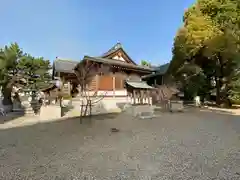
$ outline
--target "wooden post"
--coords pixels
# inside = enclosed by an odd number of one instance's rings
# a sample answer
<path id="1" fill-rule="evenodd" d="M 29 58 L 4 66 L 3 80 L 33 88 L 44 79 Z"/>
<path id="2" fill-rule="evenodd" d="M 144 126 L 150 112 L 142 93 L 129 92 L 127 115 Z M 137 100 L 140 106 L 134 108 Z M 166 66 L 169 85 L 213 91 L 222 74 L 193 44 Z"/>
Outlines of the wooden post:
<path id="1" fill-rule="evenodd" d="M 71 95 L 71 85 L 69 80 L 68 83 L 68 94 Z"/>
<path id="2" fill-rule="evenodd" d="M 90 106 L 90 114 L 89 115 L 91 120 L 92 114 L 92 102 L 93 101 L 89 100 Z"/>
<path id="3" fill-rule="evenodd" d="M 136 93 L 134 89 L 133 90 L 133 101 L 134 99 L 133 104 L 136 104 Z"/>
<path id="4" fill-rule="evenodd" d="M 112 77 L 113 81 L 113 97 L 115 97 L 115 73 L 113 73 L 113 79 Z"/>
<path id="5" fill-rule="evenodd" d="M 147 101 L 147 104 L 150 104 L 150 99 L 149 90 L 146 90 L 146 95 L 147 99 L 146 97 Z"/>
<path id="6" fill-rule="evenodd" d="M 143 101 L 143 90 L 141 88 L 140 93 L 140 103 L 143 104 L 144 104 Z"/>
<path id="7" fill-rule="evenodd" d="M 97 73 L 96 78 L 96 91 L 98 91 L 99 87 L 99 75 Z"/>
<path id="8" fill-rule="evenodd" d="M 57 77 L 61 78 L 60 77 L 60 72 L 58 72 L 57 75 Z"/>
<path id="9" fill-rule="evenodd" d="M 83 112 L 83 100 L 81 101 L 81 105 L 80 118 L 80 124 L 82 124 L 82 120 L 83 116 L 82 118 Z"/>

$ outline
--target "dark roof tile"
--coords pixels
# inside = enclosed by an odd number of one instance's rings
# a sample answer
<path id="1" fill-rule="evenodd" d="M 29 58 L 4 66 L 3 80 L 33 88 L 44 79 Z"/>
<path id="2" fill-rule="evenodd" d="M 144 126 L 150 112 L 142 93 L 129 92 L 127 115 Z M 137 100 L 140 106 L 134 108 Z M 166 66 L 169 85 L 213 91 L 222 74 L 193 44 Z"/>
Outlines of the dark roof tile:
<path id="1" fill-rule="evenodd" d="M 156 73 L 144 76 L 143 75 L 143 79 L 152 77 L 160 75 L 163 75 L 167 73 L 170 63 L 165 63 L 167 64 L 164 64 L 156 68 L 154 68 L 154 71 L 156 71 Z"/>
<path id="2" fill-rule="evenodd" d="M 83 61 L 86 60 L 94 61 L 96 62 L 109 64 L 116 65 L 120 66 L 125 67 L 136 69 L 149 71 L 150 72 L 154 71 L 153 69 L 145 66 L 140 66 L 124 62 L 116 60 L 104 58 L 96 57 L 85 56 L 83 60 Z"/>
<path id="3" fill-rule="evenodd" d="M 114 46 L 101 56 L 101 57 L 105 57 L 115 52 L 119 49 L 123 47 L 122 46 L 121 43 L 118 43 L 114 45 Z"/>
<path id="4" fill-rule="evenodd" d="M 79 61 L 64 60 L 58 59 L 54 61 L 54 65 L 53 65 L 55 73 L 56 72 L 60 72 L 73 73 L 74 71 L 74 69 L 76 66 L 80 61 L 78 62 Z"/>

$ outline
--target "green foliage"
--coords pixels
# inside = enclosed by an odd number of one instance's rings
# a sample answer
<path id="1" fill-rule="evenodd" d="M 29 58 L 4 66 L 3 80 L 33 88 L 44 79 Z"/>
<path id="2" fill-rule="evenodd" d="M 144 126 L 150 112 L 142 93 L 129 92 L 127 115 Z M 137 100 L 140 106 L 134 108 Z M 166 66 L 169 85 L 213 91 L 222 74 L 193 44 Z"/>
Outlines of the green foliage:
<path id="1" fill-rule="evenodd" d="M 48 83 L 51 78 L 49 71 L 51 69 L 50 62 L 41 58 L 35 58 L 28 54 L 24 53 L 20 48 L 17 43 L 14 43 L 9 46 L 5 46 L 4 48 L 0 49 L 0 85 L 2 88 L 3 95 L 4 97 L 3 104 L 7 105 L 11 104 L 11 94 L 13 86 L 19 86 L 23 87 L 28 90 L 33 91 L 37 91 L 42 88 L 44 84 Z"/>
<path id="2" fill-rule="evenodd" d="M 240 61 L 237 61 L 236 59 L 236 67 L 237 67 L 233 73 L 232 82 L 231 80 L 230 87 L 231 87 L 229 91 L 230 97 L 230 99 L 234 102 L 232 103 L 240 104 Z"/>
<path id="3" fill-rule="evenodd" d="M 185 99 L 189 100 L 193 100 L 193 98 L 197 95 L 203 96 L 207 96 L 208 94 L 209 89 L 211 89 L 211 87 L 208 79 L 206 75 L 203 70 L 198 66 L 194 64 L 189 63 L 185 63 L 185 64 L 181 66 L 175 74 L 175 80 L 176 80 L 182 84 L 182 88 L 181 88 L 185 95 Z"/>
<path id="4" fill-rule="evenodd" d="M 16 43 L 14 43 L 9 46 L 6 46 L 2 49 L 0 49 L 0 85 L 2 88 L 2 92 L 4 97 L 3 102 L 4 105 L 11 105 L 12 103 L 11 98 L 11 94 L 13 85 L 19 83 L 21 80 L 19 73 L 18 63 L 23 56 L 23 52 L 22 51 Z"/>
<path id="5" fill-rule="evenodd" d="M 233 90 L 235 86 L 230 82 L 234 81 L 234 73 L 237 67 L 235 60 L 240 61 L 239 57 L 240 51 L 240 2 L 235 0 L 226 0 L 222 1 L 218 0 L 198 0 L 195 4 L 186 11 L 183 18 L 184 24 L 182 28 L 180 28 L 175 38 L 173 50 L 173 58 L 170 66 L 170 70 L 174 76 L 177 76 L 176 72 L 187 62 L 190 62 L 200 67 L 202 71 L 197 73 L 203 73 L 209 79 L 214 78 L 216 79 L 217 99 L 223 99 L 228 97 L 229 93 L 237 92 Z M 202 83 L 199 79 L 196 83 Z"/>
<path id="6" fill-rule="evenodd" d="M 149 66 L 150 68 L 151 65 L 148 61 L 142 60 L 141 61 L 141 65 L 144 66 Z"/>
<path id="7" fill-rule="evenodd" d="M 49 81 L 51 78 L 49 71 L 51 69 L 50 62 L 51 61 L 45 60 L 41 57 L 39 58 L 35 58 L 30 55 L 25 55 L 19 62 L 19 67 L 23 73 L 24 78 L 27 80 L 26 86 L 25 88 L 37 91 L 45 86 L 46 83 L 49 83 Z"/>
<path id="8" fill-rule="evenodd" d="M 0 49 L 0 85 L 5 85 L 11 82 L 13 83 L 14 82 L 10 80 L 14 79 L 15 80 L 17 75 L 19 72 L 18 64 L 20 60 L 23 56 L 23 52 L 22 51 L 16 43 L 6 46 L 2 49 Z"/>

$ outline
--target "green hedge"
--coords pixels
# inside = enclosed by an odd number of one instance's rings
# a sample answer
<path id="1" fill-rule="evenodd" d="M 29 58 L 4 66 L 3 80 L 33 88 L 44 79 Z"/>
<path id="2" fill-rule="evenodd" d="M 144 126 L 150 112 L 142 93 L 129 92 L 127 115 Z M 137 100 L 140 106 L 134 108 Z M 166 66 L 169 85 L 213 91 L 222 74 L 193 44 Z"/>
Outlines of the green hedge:
<path id="1" fill-rule="evenodd" d="M 231 97 L 230 98 L 231 101 L 233 105 L 234 104 L 240 105 L 240 96 L 236 95 Z"/>
<path id="2" fill-rule="evenodd" d="M 232 104 L 240 105 L 240 100 L 231 100 Z"/>

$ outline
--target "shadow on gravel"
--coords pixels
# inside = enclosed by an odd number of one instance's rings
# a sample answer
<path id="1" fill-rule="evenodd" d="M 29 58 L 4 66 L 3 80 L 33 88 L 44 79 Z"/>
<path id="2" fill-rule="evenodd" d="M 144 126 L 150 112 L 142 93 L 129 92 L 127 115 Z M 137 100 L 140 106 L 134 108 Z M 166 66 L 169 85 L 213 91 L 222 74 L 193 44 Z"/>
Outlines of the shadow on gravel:
<path id="1" fill-rule="evenodd" d="M 218 108 L 220 109 L 215 108 L 217 109 L 205 108 L 200 108 L 200 110 L 199 108 L 200 112 L 209 112 L 217 114 L 227 115 L 240 116 L 240 109 L 222 109 Z"/>
<path id="2" fill-rule="evenodd" d="M 4 124 L 5 123 L 16 119 L 24 116 L 24 112 L 10 112 L 8 113 L 4 116 L 0 116 L 0 124 Z"/>

